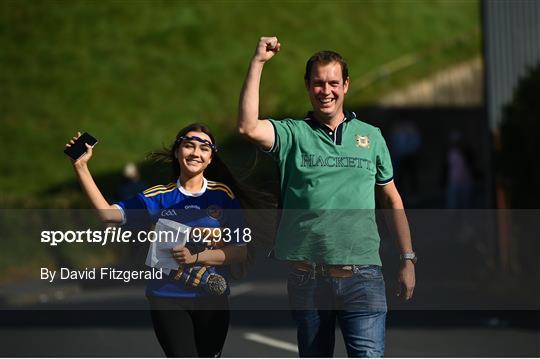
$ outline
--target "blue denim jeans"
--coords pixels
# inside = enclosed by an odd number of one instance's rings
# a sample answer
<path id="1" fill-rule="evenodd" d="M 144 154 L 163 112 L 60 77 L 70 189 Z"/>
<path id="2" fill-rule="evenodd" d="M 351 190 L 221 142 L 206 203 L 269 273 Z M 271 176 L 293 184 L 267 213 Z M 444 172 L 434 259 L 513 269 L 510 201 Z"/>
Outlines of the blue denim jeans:
<path id="1" fill-rule="evenodd" d="M 335 278 L 318 276 L 313 273 L 293 269 L 288 275 L 288 294 L 293 316 L 297 326 L 297 338 L 300 357 L 333 357 L 335 338 L 335 324 L 337 319 L 341 328 L 349 357 L 382 357 L 384 353 L 385 321 L 387 311 L 384 280 L 380 266 L 372 265 L 355 265 L 353 272 L 353 276 L 348 278 Z"/>

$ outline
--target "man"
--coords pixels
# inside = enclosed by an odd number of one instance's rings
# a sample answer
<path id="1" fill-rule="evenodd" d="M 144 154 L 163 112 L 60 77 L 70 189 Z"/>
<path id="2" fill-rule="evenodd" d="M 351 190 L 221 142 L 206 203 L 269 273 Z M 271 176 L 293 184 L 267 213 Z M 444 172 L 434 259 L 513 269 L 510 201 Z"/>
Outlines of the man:
<path id="1" fill-rule="evenodd" d="M 416 258 L 412 249 L 409 229 L 401 198 L 394 184 L 390 157 L 384 140 L 378 129 L 358 120 L 354 113 L 344 112 L 343 105 L 349 84 L 347 65 L 338 53 L 328 51 L 318 52 L 306 64 L 305 83 L 313 109 L 305 120 L 259 120 L 259 85 L 264 64 L 277 54 L 281 46 L 276 37 L 262 37 L 251 61 L 240 99 L 238 123 L 239 132 L 272 156 L 277 162 L 280 171 L 282 215 L 274 250 L 276 258 L 288 261 L 291 267 L 288 283 L 289 299 L 297 326 L 299 354 L 303 357 L 333 356 L 336 317 L 340 324 L 349 356 L 378 357 L 383 356 L 386 310 L 386 301 L 379 254 L 379 238 L 374 216 L 375 200 L 375 187 L 382 207 L 391 209 L 389 218 L 396 234 L 403 261 L 399 276 L 402 289 L 400 294 L 407 300 L 412 297 L 415 282 L 414 265 Z"/>

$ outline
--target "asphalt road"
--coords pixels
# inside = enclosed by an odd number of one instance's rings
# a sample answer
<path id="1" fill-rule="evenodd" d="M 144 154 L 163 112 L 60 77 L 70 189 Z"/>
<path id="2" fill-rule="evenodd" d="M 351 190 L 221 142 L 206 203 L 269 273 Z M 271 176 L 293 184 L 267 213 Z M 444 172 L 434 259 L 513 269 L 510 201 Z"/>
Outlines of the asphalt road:
<path id="1" fill-rule="evenodd" d="M 142 311 L 128 312 L 78 312 L 64 311 L 54 312 L 3 312 L 3 324 L 0 330 L 0 356 L 7 357 L 162 357 L 163 354 L 155 338 L 147 312 Z M 540 334 L 538 330 L 510 326 L 506 323 L 493 317 L 490 322 L 474 325 L 460 325 L 456 323 L 438 327 L 423 323 L 406 327 L 390 326 L 387 332 L 386 347 L 386 357 L 540 357 Z M 246 325 L 246 319 L 256 314 L 248 312 L 233 313 L 232 323 L 223 352 L 223 357 L 297 357 L 295 342 L 295 329 L 290 325 L 286 325 L 287 313 L 262 313 L 262 317 L 274 317 L 274 322 L 265 327 L 260 326 L 261 317 L 252 325 Z M 344 357 L 346 354 L 341 336 L 337 329 L 335 357 Z"/>

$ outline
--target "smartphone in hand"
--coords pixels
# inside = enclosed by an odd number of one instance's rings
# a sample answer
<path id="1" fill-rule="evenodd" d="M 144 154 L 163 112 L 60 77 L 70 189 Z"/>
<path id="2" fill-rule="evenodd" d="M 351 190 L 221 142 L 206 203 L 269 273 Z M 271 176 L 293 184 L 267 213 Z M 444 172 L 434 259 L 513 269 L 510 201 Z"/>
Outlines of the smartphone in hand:
<path id="1" fill-rule="evenodd" d="M 75 142 L 71 147 L 65 148 L 64 153 L 76 161 L 82 156 L 86 153 L 87 147 L 86 149 L 85 143 L 93 147 L 94 145 L 98 143 L 98 140 L 88 133 L 84 132 Z"/>

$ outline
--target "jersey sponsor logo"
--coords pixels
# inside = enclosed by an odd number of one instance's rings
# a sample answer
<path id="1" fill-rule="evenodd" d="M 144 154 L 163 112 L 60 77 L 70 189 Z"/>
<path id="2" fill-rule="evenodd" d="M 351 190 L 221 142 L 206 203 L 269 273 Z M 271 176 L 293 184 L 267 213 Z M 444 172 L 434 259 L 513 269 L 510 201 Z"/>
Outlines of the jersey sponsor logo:
<path id="1" fill-rule="evenodd" d="M 223 216 L 223 209 L 216 205 L 211 205 L 207 208 L 207 212 L 210 217 L 217 220 L 221 219 Z"/>
<path id="2" fill-rule="evenodd" d="M 193 204 L 191 205 L 187 205 L 183 208 L 187 210 L 190 209 L 195 209 L 199 210 L 201 209 L 200 206 Z"/>
<path id="3" fill-rule="evenodd" d="M 320 167 L 355 168 L 366 169 L 369 171 L 374 171 L 374 166 L 371 160 L 359 157 L 343 156 L 325 156 L 310 154 L 302 154 L 302 158 L 301 167 Z"/>
<path id="4" fill-rule="evenodd" d="M 177 212 L 173 209 L 166 209 L 161 211 L 161 215 L 162 217 L 173 216 L 177 216 Z"/>
<path id="5" fill-rule="evenodd" d="M 370 144 L 369 138 L 366 134 L 366 136 L 363 136 L 356 134 L 355 137 L 356 146 L 358 147 L 365 148 L 369 148 Z"/>

